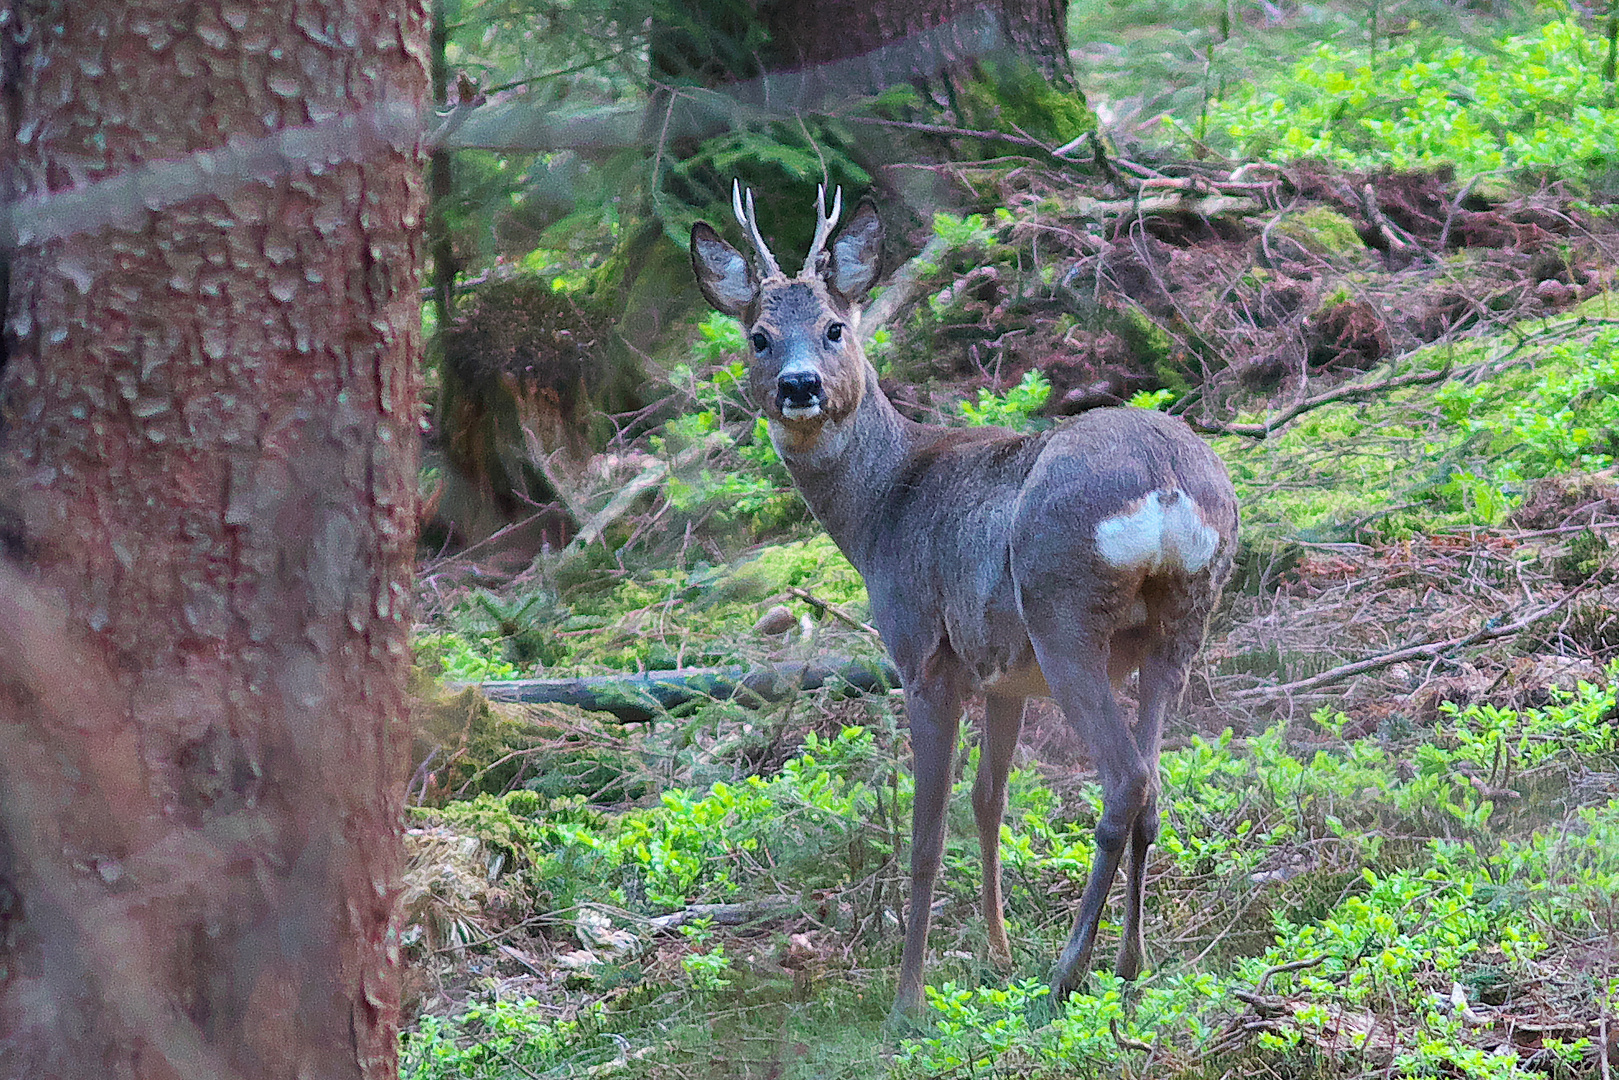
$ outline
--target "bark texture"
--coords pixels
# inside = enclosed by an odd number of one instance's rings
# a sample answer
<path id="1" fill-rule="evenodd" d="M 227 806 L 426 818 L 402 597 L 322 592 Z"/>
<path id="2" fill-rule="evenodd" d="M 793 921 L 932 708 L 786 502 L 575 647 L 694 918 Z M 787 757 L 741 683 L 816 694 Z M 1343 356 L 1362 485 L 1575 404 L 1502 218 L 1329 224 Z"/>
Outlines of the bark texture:
<path id="1" fill-rule="evenodd" d="M 160 0 L 18 1 L 0 7 L 5 46 L 6 196 L 22 199 L 10 277 L 0 401 L 0 520 L 14 520 L 13 559 L 0 561 L 0 1077 L 381 1077 L 395 1074 L 399 964 L 394 919 L 407 726 L 408 578 L 414 526 L 421 158 L 408 124 L 378 121 L 426 101 L 426 19 L 421 1 L 303 0 L 295 4 Z M 123 198 L 115 177 L 135 175 L 138 202 L 109 210 L 112 225 L 36 230 L 47 193 Z M 236 169 L 202 169 L 183 199 L 161 189 L 167 165 L 202 150 Z M 281 138 L 293 129 L 324 134 L 310 143 Z"/>
<path id="2" fill-rule="evenodd" d="M 949 24 L 965 29 L 978 25 L 977 16 L 992 16 L 1004 49 L 1036 66 L 1048 78 L 1067 91 L 1075 88 L 1066 35 L 1067 0 L 1005 0 L 989 5 L 966 0 L 773 0 L 761 6 L 760 14 L 769 32 L 768 70 L 799 69 L 868 54 L 879 47 Z M 971 58 L 972 50 L 964 39 L 956 55 Z M 932 71 L 916 71 L 915 77 L 928 78 Z"/>
<path id="3" fill-rule="evenodd" d="M 768 73 L 797 72 L 879 54 L 881 59 L 865 66 L 829 68 L 829 77 L 847 85 L 819 89 L 824 94 L 860 95 L 908 80 L 931 82 L 943 73 L 955 80 L 968 74 L 987 52 L 1028 62 L 1061 90 L 1076 90 L 1066 35 L 1067 0 L 1006 0 L 988 5 L 966 0 L 768 0 L 755 4 L 737 0 L 679 2 L 669 5 L 678 16 L 655 21 L 650 57 L 653 80 L 677 79 L 712 87 Z M 890 49 L 908 39 L 919 43 L 912 51 Z"/>

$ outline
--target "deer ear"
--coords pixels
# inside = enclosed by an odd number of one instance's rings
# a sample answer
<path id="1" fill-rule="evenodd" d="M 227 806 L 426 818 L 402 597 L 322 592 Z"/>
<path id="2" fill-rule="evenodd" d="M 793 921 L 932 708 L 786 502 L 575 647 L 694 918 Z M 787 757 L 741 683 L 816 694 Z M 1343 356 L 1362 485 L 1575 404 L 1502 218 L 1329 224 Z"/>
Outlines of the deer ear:
<path id="1" fill-rule="evenodd" d="M 690 249 L 692 265 L 701 291 L 712 306 L 724 314 L 740 319 L 744 310 L 758 295 L 758 280 L 752 267 L 742 255 L 723 240 L 714 229 L 705 222 L 698 222 L 693 226 Z"/>
<path id="2" fill-rule="evenodd" d="M 874 202 L 868 196 L 863 198 L 852 216 L 831 244 L 831 258 L 825 273 L 825 279 L 830 288 L 850 303 L 860 302 L 880 277 L 884 242 L 884 230 Z"/>

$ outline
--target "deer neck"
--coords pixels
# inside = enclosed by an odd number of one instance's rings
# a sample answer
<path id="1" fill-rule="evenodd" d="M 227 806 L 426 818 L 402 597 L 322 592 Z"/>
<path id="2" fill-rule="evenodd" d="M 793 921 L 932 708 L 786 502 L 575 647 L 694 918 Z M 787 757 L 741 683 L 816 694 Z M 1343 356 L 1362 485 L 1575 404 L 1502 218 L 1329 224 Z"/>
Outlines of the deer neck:
<path id="1" fill-rule="evenodd" d="M 874 508 L 887 497 L 914 449 L 921 426 L 899 414 L 880 389 L 874 367 L 865 364 L 865 388 L 858 407 L 842 420 L 826 420 L 813 440 L 806 440 L 773 420 L 770 426 L 773 440 L 798 489 L 815 516 L 842 551 L 861 571 L 878 516 Z"/>

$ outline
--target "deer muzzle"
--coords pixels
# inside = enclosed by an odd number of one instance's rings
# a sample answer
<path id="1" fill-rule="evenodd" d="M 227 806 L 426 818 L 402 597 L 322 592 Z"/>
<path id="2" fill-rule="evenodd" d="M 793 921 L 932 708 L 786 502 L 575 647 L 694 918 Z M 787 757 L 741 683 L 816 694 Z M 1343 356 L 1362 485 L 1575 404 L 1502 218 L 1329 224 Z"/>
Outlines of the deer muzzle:
<path id="1" fill-rule="evenodd" d="M 789 419 L 807 419 L 819 415 L 825 405 L 825 394 L 820 375 L 814 371 L 784 373 L 778 377 L 776 393 L 778 407 L 783 417 Z"/>

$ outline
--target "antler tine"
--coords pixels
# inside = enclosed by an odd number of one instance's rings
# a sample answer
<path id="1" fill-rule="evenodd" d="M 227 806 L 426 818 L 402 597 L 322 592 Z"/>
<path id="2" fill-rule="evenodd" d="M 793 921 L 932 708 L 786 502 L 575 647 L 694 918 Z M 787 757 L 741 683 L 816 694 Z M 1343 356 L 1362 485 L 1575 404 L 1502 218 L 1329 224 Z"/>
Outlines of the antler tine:
<path id="1" fill-rule="evenodd" d="M 801 274 L 812 272 L 823 253 L 823 247 L 841 213 L 841 186 L 836 187 L 830 214 L 825 213 L 824 184 L 819 184 L 816 203 L 817 215 L 817 227 Z"/>
<path id="2" fill-rule="evenodd" d="M 733 179 L 733 211 L 738 221 L 748 233 L 750 242 L 754 247 L 762 263 L 765 277 L 781 275 L 780 267 L 766 245 L 757 225 L 753 195 L 750 188 L 746 194 L 745 208 L 742 188 L 739 179 Z"/>

